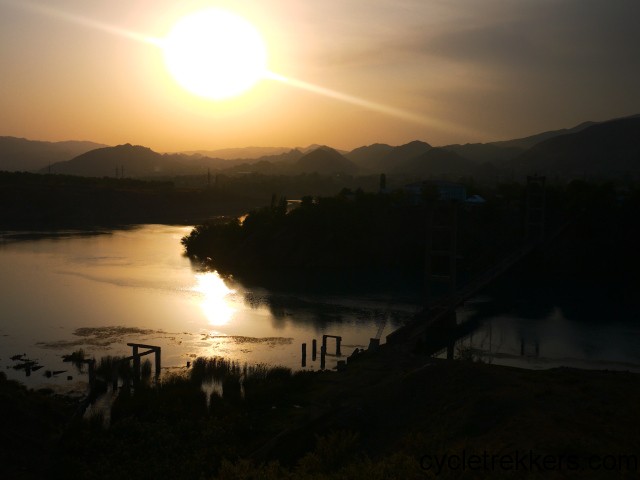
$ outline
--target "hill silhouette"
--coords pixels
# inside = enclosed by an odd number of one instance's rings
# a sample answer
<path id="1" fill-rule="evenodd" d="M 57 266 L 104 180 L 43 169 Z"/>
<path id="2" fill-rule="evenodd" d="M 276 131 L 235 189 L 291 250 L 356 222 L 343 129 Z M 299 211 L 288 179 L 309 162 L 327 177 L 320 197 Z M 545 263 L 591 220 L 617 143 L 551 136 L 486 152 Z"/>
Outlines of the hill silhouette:
<path id="1" fill-rule="evenodd" d="M 250 159 L 257 159 L 268 156 L 274 156 L 286 153 L 292 150 L 290 147 L 259 147 L 251 146 L 249 147 L 227 148 L 211 150 L 198 150 L 179 152 L 175 152 L 186 155 L 192 155 L 213 158 L 217 158 L 225 160 Z"/>
<path id="2" fill-rule="evenodd" d="M 93 177 L 116 176 L 123 176 L 140 178 L 161 177 L 180 175 L 192 175 L 206 173 L 207 169 L 218 170 L 241 164 L 242 160 L 226 160 L 218 158 L 204 157 L 197 154 L 188 155 L 184 154 L 160 154 L 146 147 L 127 144 L 112 147 L 108 147 L 92 150 L 69 160 L 56 163 L 45 169 L 41 169 L 39 173 L 52 173 Z"/>
<path id="3" fill-rule="evenodd" d="M 511 163 L 515 171 L 524 174 L 533 172 L 566 176 L 596 175 L 600 176 L 623 175 L 630 173 L 640 173 L 640 117 L 636 116 L 592 125 L 575 133 L 557 136 L 539 143 L 521 155 Z"/>
<path id="4" fill-rule="evenodd" d="M 303 148 L 299 146 L 294 149 L 300 151 L 304 154 L 309 153 L 319 148 L 324 148 L 322 147 L 331 148 L 333 147 L 327 147 L 326 145 L 316 144 L 311 144 Z M 336 148 L 332 148 L 335 150 L 339 153 L 343 155 L 347 154 L 348 152 Z"/>
<path id="5" fill-rule="evenodd" d="M 396 147 L 383 144 L 374 144 L 367 147 L 361 147 L 352 151 L 346 156 L 357 164 L 364 172 L 371 173 L 379 173 L 396 171 L 398 167 L 407 161 L 420 155 L 432 148 L 428 143 L 416 140 Z"/>
<path id="6" fill-rule="evenodd" d="M 364 170 L 376 172 L 380 170 L 383 163 L 388 154 L 395 148 L 389 145 L 377 143 L 367 146 L 358 147 L 344 156 Z"/>
<path id="7" fill-rule="evenodd" d="M 358 169 L 357 165 L 335 150 L 329 147 L 323 146 L 312 151 L 304 155 L 296 161 L 293 167 L 294 171 L 299 172 L 328 174 L 339 173 L 355 173 Z"/>
<path id="8" fill-rule="evenodd" d="M 547 131 L 525 137 L 515 139 L 485 143 L 461 144 L 456 144 L 448 145 L 441 147 L 448 150 L 453 151 L 466 158 L 481 163 L 489 162 L 500 164 L 513 160 L 524 152 L 538 144 L 547 140 L 560 136 L 579 132 L 591 126 L 607 122 L 600 122 L 586 121 L 574 127 L 570 128 Z"/>
<path id="9" fill-rule="evenodd" d="M 412 158 L 425 152 L 434 147 L 423 141 L 416 140 L 400 146 L 394 147 L 393 151 L 389 153 L 389 157 L 393 156 L 396 161 L 402 161 L 406 159 Z"/>
<path id="10" fill-rule="evenodd" d="M 305 154 L 298 149 L 291 149 L 285 152 L 271 155 L 267 155 L 254 159 L 245 158 L 245 159 L 226 160 L 224 164 L 213 166 L 210 168 L 215 168 L 228 174 L 238 174 L 257 173 L 267 175 L 285 175 L 290 174 L 294 164 L 298 160 Z"/>
<path id="11" fill-rule="evenodd" d="M 28 140 L 29 139 L 6 136 L 0 137 L 0 170 L 11 171 L 33 171 L 45 168 L 50 164 L 71 159 L 81 154 L 94 149 L 103 147 L 106 145 L 85 141 L 74 141 L 52 142 Z"/>
<path id="12" fill-rule="evenodd" d="M 454 152 L 441 148 L 431 148 L 420 155 L 407 159 L 397 164 L 394 171 L 397 173 L 403 173 L 423 176 L 462 175 L 469 174 L 477 164 L 461 156 Z"/>
<path id="13" fill-rule="evenodd" d="M 448 145 L 441 148 L 455 153 L 463 157 L 476 163 L 483 163 L 487 162 L 498 163 L 503 163 L 512 160 L 527 150 L 517 146 L 500 146 L 490 143 L 475 143 L 473 144 L 458 144 Z"/>
<path id="14" fill-rule="evenodd" d="M 92 150 L 67 161 L 54 164 L 51 168 L 51 173 L 96 177 L 112 176 L 121 175 L 121 173 L 116 174 L 116 170 L 124 168 L 124 175 L 135 177 L 146 176 L 153 173 L 169 173 L 178 170 L 176 163 L 171 157 L 162 155 L 146 147 L 127 144 L 109 147 Z"/>
<path id="15" fill-rule="evenodd" d="M 382 163 L 381 167 L 385 168 L 385 170 L 393 171 L 400 165 L 414 158 L 427 152 L 433 147 L 429 144 L 425 142 L 416 140 L 400 146 L 394 147 L 392 151 L 388 153 Z"/>
<path id="16" fill-rule="evenodd" d="M 66 174 L 97 177 L 123 175 L 128 177 L 147 178 L 206 175 L 208 171 L 229 174 L 296 175 L 304 173 L 332 174 L 336 173 L 357 174 L 400 173 L 404 175 L 439 175 L 446 174 L 473 175 L 487 179 L 505 178 L 538 171 L 558 176 L 593 175 L 621 175 L 638 170 L 634 157 L 638 149 L 634 139 L 638 132 L 634 127 L 640 115 L 602 122 L 585 122 L 572 128 L 549 131 L 517 139 L 487 143 L 455 144 L 434 148 L 428 143 L 417 140 L 398 146 L 377 143 L 356 148 L 350 152 L 342 152 L 327 146 L 310 145 L 304 148 L 291 149 L 264 147 L 253 147 L 191 153 L 160 154 L 144 146 L 123 145 L 107 147 L 89 142 L 41 142 L 9 137 L 0 137 L 0 170 Z M 219 152 L 226 158 L 211 157 L 203 154 Z M 252 157 L 228 159 L 236 154 Z M 255 158 L 259 153 L 269 153 Z"/>
<path id="17" fill-rule="evenodd" d="M 591 126 L 603 122 L 586 121 L 574 127 L 566 129 L 553 130 L 544 132 L 521 138 L 503 141 L 491 142 L 490 145 L 506 148 L 514 147 L 524 149 L 529 149 L 537 144 L 555 137 L 579 132 Z"/>

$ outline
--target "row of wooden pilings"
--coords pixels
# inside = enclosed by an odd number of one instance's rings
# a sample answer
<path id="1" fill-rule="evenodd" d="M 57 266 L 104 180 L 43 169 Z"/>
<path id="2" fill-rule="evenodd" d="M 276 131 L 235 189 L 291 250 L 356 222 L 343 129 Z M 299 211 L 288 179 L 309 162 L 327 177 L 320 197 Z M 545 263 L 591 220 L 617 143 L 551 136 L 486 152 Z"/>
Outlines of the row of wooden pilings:
<path id="1" fill-rule="evenodd" d="M 335 338 L 336 342 L 335 356 L 341 356 L 341 347 L 342 337 L 333 335 L 323 335 L 322 340 L 322 344 L 320 350 L 320 368 L 325 369 L 326 362 L 327 348 L 327 338 Z M 302 367 L 306 367 L 307 359 L 307 344 L 302 342 Z M 312 343 L 312 351 L 311 355 L 312 361 L 316 362 L 317 354 L 317 340 L 313 338 Z"/>
<path id="2" fill-rule="evenodd" d="M 323 370 L 326 368 L 326 356 L 329 355 L 327 348 L 327 339 L 334 338 L 336 341 L 335 357 L 341 357 L 342 355 L 341 348 L 342 338 L 341 336 L 333 335 L 323 335 L 322 340 L 322 344 L 320 348 L 320 369 Z M 302 342 L 301 351 L 302 356 L 301 365 L 303 368 L 307 366 L 307 344 Z M 311 359 L 314 363 L 317 358 L 317 340 L 313 338 L 311 349 Z M 379 339 L 372 338 L 370 342 L 369 349 L 376 348 L 379 344 Z M 342 360 L 338 360 L 337 369 L 340 370 L 346 367 L 346 361 Z M 354 354 L 358 352 L 357 348 Z"/>

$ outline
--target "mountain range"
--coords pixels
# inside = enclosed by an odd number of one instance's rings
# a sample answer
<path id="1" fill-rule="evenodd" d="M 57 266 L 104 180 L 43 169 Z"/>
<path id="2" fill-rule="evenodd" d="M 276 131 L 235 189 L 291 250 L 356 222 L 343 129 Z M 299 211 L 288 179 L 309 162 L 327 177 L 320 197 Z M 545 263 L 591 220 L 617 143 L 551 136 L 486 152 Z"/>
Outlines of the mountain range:
<path id="1" fill-rule="evenodd" d="M 287 175 L 305 173 L 334 174 L 372 174 L 383 173 L 410 176 L 485 176 L 507 171 L 517 175 L 536 173 L 558 176 L 616 176 L 640 173 L 640 115 L 602 122 L 586 122 L 572 128 L 545 132 L 527 137 L 499 142 L 446 145 L 438 148 L 419 140 L 398 146 L 377 143 L 345 152 L 327 146 L 313 145 L 304 148 L 260 147 L 162 154 L 145 147 L 128 144 L 111 147 L 90 142 L 42 142 L 10 137 L 0 137 L 0 170 L 68 174 L 84 176 L 120 176 L 146 178 L 186 175 L 200 175 L 209 171 L 229 174 L 254 173 Z"/>
<path id="2" fill-rule="evenodd" d="M 560 176 L 578 176 L 582 175 L 595 176 L 608 175 L 623 176 L 640 173 L 640 115 L 629 118 L 615 120 L 599 124 L 593 124 L 574 133 L 553 137 L 538 143 L 516 158 L 512 163 L 513 168 L 520 173 L 536 171 L 553 173 Z"/>

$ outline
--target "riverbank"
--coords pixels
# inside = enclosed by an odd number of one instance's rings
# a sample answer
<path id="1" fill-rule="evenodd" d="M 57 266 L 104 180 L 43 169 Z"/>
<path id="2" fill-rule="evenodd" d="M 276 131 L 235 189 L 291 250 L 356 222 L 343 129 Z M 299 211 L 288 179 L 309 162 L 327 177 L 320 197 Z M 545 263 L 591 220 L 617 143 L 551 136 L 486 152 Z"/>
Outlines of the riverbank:
<path id="1" fill-rule="evenodd" d="M 344 373 L 317 377 L 311 396 L 327 409 L 304 427 L 291 431 L 274 442 L 264 451 L 265 457 L 295 451 L 312 432 L 350 431 L 358 433 L 355 452 L 373 461 L 377 472 L 384 471 L 400 459 L 407 470 L 396 478 L 431 478 L 436 469 L 427 469 L 423 457 L 427 454 L 431 459 L 465 455 L 514 456 L 530 453 L 555 459 L 565 458 L 564 463 L 540 468 L 533 464 L 532 473 L 543 475 L 552 471 L 567 475 L 576 470 L 586 478 L 601 478 L 604 469 L 591 469 L 590 459 L 631 455 L 640 458 L 639 413 L 634 405 L 640 398 L 639 375 L 627 372 L 589 371 L 560 368 L 540 371 L 525 370 L 464 361 L 433 360 L 415 356 L 401 347 L 383 348 L 373 357 L 352 363 Z M 470 478 L 499 478 L 527 476 L 527 471 L 507 463 L 465 472 Z M 463 473 L 454 460 L 437 478 L 459 478 Z"/>
<path id="2" fill-rule="evenodd" d="M 3 436 L 2 454 L 20 461 L 8 471 L 8 478 L 39 478 L 42 472 L 79 478 L 116 478 L 120 475 L 160 478 L 462 478 L 508 478 L 579 475 L 583 478 L 637 478 L 640 449 L 640 414 L 636 408 L 640 399 L 640 376 L 632 373 L 562 369 L 532 371 L 461 361 L 438 361 L 413 355 L 401 349 L 381 348 L 375 355 L 365 354 L 342 372 L 291 374 L 281 371 L 264 384 L 263 395 L 240 398 L 232 393 L 212 397 L 208 406 L 199 385 L 169 380 L 157 394 L 124 395 L 109 431 L 88 423 L 67 424 L 61 420 L 70 410 L 40 392 L 27 392 L 6 381 L 0 382 L 4 417 L 13 420 Z M 38 439 L 37 463 L 25 451 L 25 440 Z"/>

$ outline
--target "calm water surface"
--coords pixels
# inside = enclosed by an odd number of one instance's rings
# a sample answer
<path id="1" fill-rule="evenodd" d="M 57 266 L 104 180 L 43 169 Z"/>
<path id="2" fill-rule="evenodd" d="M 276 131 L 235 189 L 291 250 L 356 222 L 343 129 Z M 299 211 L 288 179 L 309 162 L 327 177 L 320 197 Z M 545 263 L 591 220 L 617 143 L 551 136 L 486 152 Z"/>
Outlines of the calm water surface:
<path id="1" fill-rule="evenodd" d="M 471 355 L 474 359 L 489 363 L 533 369 L 561 367 L 602 370 L 624 370 L 640 372 L 640 315 L 632 308 L 617 308 L 614 300 L 596 288 L 582 290 L 569 284 L 553 295 L 545 288 L 542 293 L 534 290 L 530 295 L 514 294 L 519 300 L 505 308 L 503 297 L 499 300 L 485 295 L 479 295 L 457 311 L 457 323 L 476 320 L 478 326 L 473 332 L 456 342 L 454 356 Z M 438 356 L 445 359 L 447 353 L 443 351 Z M 487 305 L 493 312 L 487 312 Z M 523 291 L 530 290 L 524 286 Z"/>
<path id="2" fill-rule="evenodd" d="M 311 341 L 318 338 L 318 349 L 323 334 L 342 335 L 342 353 L 348 355 L 356 348 L 364 348 L 383 324 L 383 338 L 416 310 L 418 305 L 378 293 L 345 296 L 325 294 L 293 294 L 246 287 L 232 279 L 223 279 L 215 272 L 202 272 L 184 256 L 180 240 L 191 227 L 156 225 L 147 225 L 127 230 L 116 230 L 100 235 L 72 235 L 65 237 L 15 240 L 6 236 L 0 243 L 0 297 L 2 304 L 0 323 L 0 366 L 10 378 L 18 378 L 31 386 L 84 390 L 87 378 L 69 364 L 61 362 L 61 356 L 81 348 L 96 358 L 106 355 L 131 355 L 127 341 L 162 346 L 163 372 L 185 368 L 186 362 L 197 356 L 223 356 L 251 363 L 266 363 L 301 368 L 301 343 L 308 343 L 307 369 L 319 369 L 319 361 L 311 362 Z M 10 359 L 19 353 L 44 366 L 27 377 L 24 370 L 13 369 L 21 362 Z M 47 371 L 64 371 L 48 379 L 43 373 Z M 330 355 L 326 367 L 333 367 L 337 359 Z"/>

